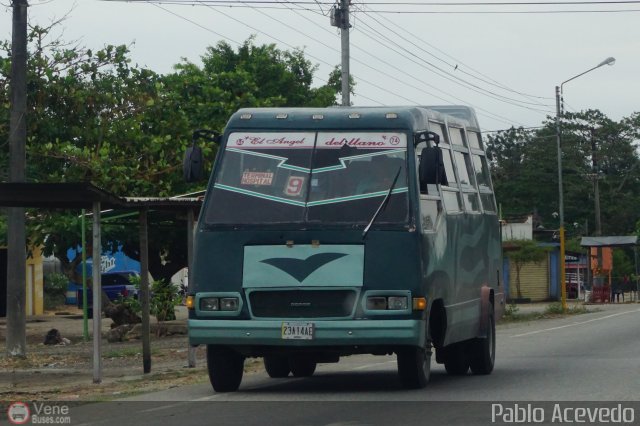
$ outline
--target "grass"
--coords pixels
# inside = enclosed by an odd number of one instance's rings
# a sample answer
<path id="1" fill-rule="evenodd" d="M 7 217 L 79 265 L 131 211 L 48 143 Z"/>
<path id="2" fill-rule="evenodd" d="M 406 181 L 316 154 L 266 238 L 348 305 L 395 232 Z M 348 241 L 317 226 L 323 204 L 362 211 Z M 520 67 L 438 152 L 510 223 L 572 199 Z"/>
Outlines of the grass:
<path id="1" fill-rule="evenodd" d="M 520 313 L 517 305 L 513 304 L 507 305 L 501 322 L 523 322 L 542 319 L 564 317 L 563 316 L 584 314 L 589 312 L 593 312 L 596 310 L 589 310 L 583 305 L 576 304 L 568 307 L 566 311 L 564 311 L 560 302 L 555 302 L 550 304 L 541 312 L 534 312 Z"/>

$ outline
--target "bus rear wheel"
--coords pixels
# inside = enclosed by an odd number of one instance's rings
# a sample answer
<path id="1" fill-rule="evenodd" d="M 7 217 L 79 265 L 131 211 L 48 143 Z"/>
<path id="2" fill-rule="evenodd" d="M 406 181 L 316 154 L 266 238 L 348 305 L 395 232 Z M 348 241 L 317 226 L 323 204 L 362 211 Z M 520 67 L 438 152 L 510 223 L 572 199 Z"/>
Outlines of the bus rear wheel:
<path id="1" fill-rule="evenodd" d="M 407 347 L 396 350 L 397 358 L 398 374 L 403 387 L 410 389 L 417 389 L 424 388 L 427 384 L 430 378 L 431 360 L 431 353 L 430 348 L 426 349 L 421 347 Z"/>
<path id="2" fill-rule="evenodd" d="M 309 377 L 313 375 L 315 371 L 317 366 L 317 362 L 313 359 L 307 356 L 301 355 L 289 357 L 289 367 L 294 377 Z"/>
<path id="3" fill-rule="evenodd" d="M 489 312 L 487 334 L 486 338 L 476 338 L 471 343 L 471 359 L 470 366 L 473 374 L 484 375 L 488 375 L 493 371 L 495 360 L 495 346 L 496 342 L 495 325 L 495 319 L 493 310 L 493 306 L 490 306 Z"/>
<path id="4" fill-rule="evenodd" d="M 449 375 L 466 375 L 469 369 L 470 363 L 469 356 L 467 352 L 469 348 L 469 342 L 464 341 L 450 345 L 446 348 L 444 361 L 445 369 Z"/>
<path id="5" fill-rule="evenodd" d="M 209 378 L 214 391 L 219 392 L 232 392 L 237 391 L 242 380 L 244 364 L 244 357 L 233 349 L 227 347 L 214 345 L 207 345 L 207 363 Z"/>
<path id="6" fill-rule="evenodd" d="M 264 363 L 265 369 L 268 375 L 272 378 L 283 378 L 288 376 L 290 372 L 289 362 L 287 357 L 279 355 L 265 355 L 264 358 Z"/>

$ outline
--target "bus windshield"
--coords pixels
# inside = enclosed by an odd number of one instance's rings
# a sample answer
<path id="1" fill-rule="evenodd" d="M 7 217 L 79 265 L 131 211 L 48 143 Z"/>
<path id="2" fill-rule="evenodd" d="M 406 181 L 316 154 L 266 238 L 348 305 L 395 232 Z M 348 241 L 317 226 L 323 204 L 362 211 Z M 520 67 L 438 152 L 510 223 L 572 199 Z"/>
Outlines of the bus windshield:
<path id="1" fill-rule="evenodd" d="M 367 224 L 391 187 L 397 173 L 398 178 L 387 206 L 377 219 L 376 224 L 406 224 L 408 220 L 408 192 L 406 170 L 407 136 L 399 132 L 235 132 L 230 134 L 218 169 L 205 216 L 206 224 L 267 224 L 284 223 Z"/>

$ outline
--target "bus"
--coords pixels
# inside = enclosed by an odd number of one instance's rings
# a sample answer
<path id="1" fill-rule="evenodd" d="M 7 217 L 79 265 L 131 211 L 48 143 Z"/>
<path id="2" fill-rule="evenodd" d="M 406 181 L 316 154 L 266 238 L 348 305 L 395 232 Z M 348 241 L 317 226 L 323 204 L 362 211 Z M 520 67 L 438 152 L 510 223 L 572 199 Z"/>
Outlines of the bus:
<path id="1" fill-rule="evenodd" d="M 318 363 L 338 362 L 341 357 L 359 354 L 396 355 L 399 380 L 404 388 L 424 388 L 430 377 L 432 353 L 451 375 L 491 374 L 495 358 L 495 322 L 504 309 L 500 229 L 486 154 L 474 110 L 463 106 L 404 107 L 259 108 L 238 110 L 229 120 L 222 136 L 195 233 L 192 285 L 187 301 L 189 344 L 206 345 L 208 372 L 214 392 L 231 392 L 239 389 L 245 358 L 262 357 L 269 377 L 312 377 Z"/>

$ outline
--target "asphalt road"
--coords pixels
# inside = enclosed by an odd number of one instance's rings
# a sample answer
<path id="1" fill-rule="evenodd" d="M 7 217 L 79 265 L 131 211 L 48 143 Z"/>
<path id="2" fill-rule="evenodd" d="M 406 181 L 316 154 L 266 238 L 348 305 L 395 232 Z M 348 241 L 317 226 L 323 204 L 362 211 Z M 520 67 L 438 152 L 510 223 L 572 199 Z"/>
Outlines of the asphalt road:
<path id="1" fill-rule="evenodd" d="M 312 378 L 271 379 L 264 372 L 246 375 L 237 393 L 215 394 L 208 384 L 182 387 L 138 396 L 127 401 L 85 405 L 74 410 L 73 424 L 211 424 L 272 425 L 447 424 L 491 424 L 492 403 L 503 401 L 519 402 L 520 409 L 530 403 L 544 408 L 545 402 L 570 401 L 569 405 L 591 406 L 587 401 L 607 401 L 612 408 L 620 403 L 635 410 L 634 425 L 640 422 L 640 389 L 640 305 L 636 304 L 608 305 L 603 311 L 557 319 L 499 325 L 497 331 L 496 369 L 490 376 L 453 377 L 446 374 L 443 366 L 433 362 L 430 382 L 426 389 L 409 391 L 401 388 L 397 375 L 395 357 L 357 356 L 343 358 L 339 364 L 322 364 Z M 547 408 L 547 421 L 551 412 L 552 406 Z"/>

